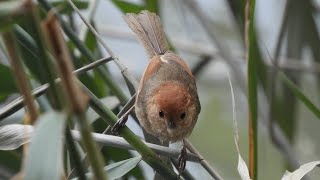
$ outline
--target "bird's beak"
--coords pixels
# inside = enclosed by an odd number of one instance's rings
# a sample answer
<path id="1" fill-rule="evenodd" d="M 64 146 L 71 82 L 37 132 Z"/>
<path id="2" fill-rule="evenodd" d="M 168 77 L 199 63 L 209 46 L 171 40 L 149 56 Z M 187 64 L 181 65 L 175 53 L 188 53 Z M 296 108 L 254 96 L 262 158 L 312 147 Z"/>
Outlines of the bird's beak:
<path id="1" fill-rule="evenodd" d="M 176 128 L 176 124 L 171 120 L 169 120 L 168 122 L 168 126 L 171 130 L 172 129 Z"/>

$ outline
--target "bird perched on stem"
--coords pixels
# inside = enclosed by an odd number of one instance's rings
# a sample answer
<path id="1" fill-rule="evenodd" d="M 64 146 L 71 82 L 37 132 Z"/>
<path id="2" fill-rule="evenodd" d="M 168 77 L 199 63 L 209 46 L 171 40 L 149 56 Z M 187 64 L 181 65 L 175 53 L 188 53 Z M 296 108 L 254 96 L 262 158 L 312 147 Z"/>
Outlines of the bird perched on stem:
<path id="1" fill-rule="evenodd" d="M 135 105 L 135 111 L 141 125 L 147 132 L 157 137 L 162 141 L 166 141 L 173 142 L 180 141 L 188 137 L 191 133 L 196 123 L 201 108 L 198 96 L 195 79 L 184 60 L 174 53 L 169 51 L 168 44 L 158 15 L 145 10 L 137 14 L 128 13 L 124 17 L 124 19 L 143 45 L 150 61 L 142 76 L 136 98 Z"/>

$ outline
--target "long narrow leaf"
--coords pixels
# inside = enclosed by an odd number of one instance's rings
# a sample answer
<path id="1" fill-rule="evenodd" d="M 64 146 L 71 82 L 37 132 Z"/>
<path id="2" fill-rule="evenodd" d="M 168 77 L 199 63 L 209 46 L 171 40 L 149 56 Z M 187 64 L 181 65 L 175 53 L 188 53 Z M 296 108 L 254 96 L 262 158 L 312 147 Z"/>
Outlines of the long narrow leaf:
<path id="1" fill-rule="evenodd" d="M 122 12 L 127 13 L 138 13 L 143 10 L 145 9 L 145 7 L 141 5 L 135 4 L 131 2 L 128 2 L 120 0 L 112 0 L 113 4 L 117 6 Z"/>
<path id="2" fill-rule="evenodd" d="M 301 179 L 315 167 L 319 165 L 320 163 L 320 161 L 312 161 L 314 162 L 310 162 L 303 165 L 298 168 L 298 169 L 291 173 L 291 172 L 286 171 L 282 178 L 280 179 L 283 180 L 299 180 Z"/>
<path id="3" fill-rule="evenodd" d="M 248 168 L 245 161 L 243 159 L 240 152 L 239 144 L 239 135 L 237 121 L 236 117 L 235 100 L 233 88 L 230 76 L 228 73 L 228 79 L 231 91 L 232 102 L 233 116 L 233 125 L 234 137 L 236 148 L 238 155 L 238 164 L 237 169 L 240 176 L 242 180 L 251 180 L 250 177 Z"/>
<path id="4" fill-rule="evenodd" d="M 258 104 L 257 93 L 257 63 L 255 58 L 256 56 L 257 47 L 255 34 L 254 27 L 254 17 L 255 1 L 247 0 L 247 13 L 246 18 L 248 18 L 246 23 L 249 23 L 249 27 L 245 27 L 250 29 L 247 30 L 247 43 L 248 73 L 248 91 L 249 113 L 249 171 L 253 180 L 257 180 L 257 174 L 258 168 L 257 169 L 258 160 L 257 162 L 258 154 L 258 142 L 257 138 L 258 134 L 257 117 L 257 108 Z"/>
<path id="5" fill-rule="evenodd" d="M 104 170 L 108 176 L 109 179 L 116 179 L 120 178 L 126 174 L 135 167 L 136 167 L 139 162 L 140 162 L 142 158 L 141 156 L 136 156 L 138 157 L 135 157 L 121 161 L 111 164 L 105 167 Z M 92 173 L 87 173 L 86 175 L 89 179 L 92 178 Z M 71 180 L 78 180 L 78 178 L 75 178 Z"/>
<path id="6" fill-rule="evenodd" d="M 55 180 L 59 180 L 62 174 L 62 164 L 63 150 L 62 152 L 63 144 L 63 140 L 64 130 L 66 122 L 66 117 L 64 114 L 57 112 L 50 112 L 40 116 L 40 117 L 36 126 L 35 131 L 31 138 L 30 149 L 26 161 L 26 180 L 42 180 L 46 179 Z"/>
<path id="7" fill-rule="evenodd" d="M 287 76 L 283 73 L 282 72 L 278 75 L 280 75 L 280 78 L 283 82 L 291 91 L 297 98 L 301 100 L 306 107 L 320 120 L 320 112 L 319 108 L 316 107 L 303 93 Z"/>
<path id="8" fill-rule="evenodd" d="M 11 94 L 17 92 L 17 88 L 15 83 L 12 71 L 9 67 L 2 64 L 0 64 L 0 85 L 1 83 L 0 90 L 0 101 L 2 100 Z"/>
<path id="9" fill-rule="evenodd" d="M 33 127 L 30 125 L 23 125 L 17 124 L 13 124 L 11 125 L 1 126 L 0 129 L 0 150 L 12 150 L 16 149 L 22 145 L 29 142 L 30 141 L 30 137 L 33 131 Z"/>

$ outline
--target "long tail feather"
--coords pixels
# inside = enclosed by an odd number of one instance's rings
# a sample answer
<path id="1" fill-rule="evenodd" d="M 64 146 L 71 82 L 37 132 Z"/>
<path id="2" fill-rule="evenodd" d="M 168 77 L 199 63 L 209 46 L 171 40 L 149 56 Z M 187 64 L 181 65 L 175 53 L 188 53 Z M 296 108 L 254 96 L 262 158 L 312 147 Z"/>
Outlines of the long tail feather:
<path id="1" fill-rule="evenodd" d="M 158 16 L 154 13 L 149 13 L 151 12 L 145 10 L 143 11 L 142 11 L 138 14 L 129 13 L 124 16 L 124 19 L 136 35 L 141 43 L 142 43 L 150 59 L 151 58 L 160 54 L 164 54 L 168 49 L 168 45 L 160 20 L 159 16 Z"/>

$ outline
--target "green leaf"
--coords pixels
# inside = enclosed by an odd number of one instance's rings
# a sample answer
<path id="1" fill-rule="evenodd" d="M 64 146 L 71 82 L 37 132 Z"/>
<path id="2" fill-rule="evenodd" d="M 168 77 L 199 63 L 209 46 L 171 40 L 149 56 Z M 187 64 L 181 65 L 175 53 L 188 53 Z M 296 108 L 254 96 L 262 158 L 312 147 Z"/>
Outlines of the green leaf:
<path id="1" fill-rule="evenodd" d="M 124 159 L 128 159 L 134 156 L 126 149 L 121 149 L 113 147 L 104 146 L 101 151 L 105 158 L 106 162 L 118 162 Z M 125 179 L 132 177 L 136 179 L 145 179 L 143 175 L 143 170 L 141 167 L 137 166 L 130 171 L 130 174 L 127 174 L 122 178 Z"/>
<path id="2" fill-rule="evenodd" d="M 141 156 L 136 156 L 138 157 L 135 157 L 114 163 L 109 165 L 104 168 L 104 170 L 108 176 L 108 179 L 115 179 L 120 178 L 123 176 L 135 167 L 136 167 L 139 162 L 140 162 L 142 158 Z M 90 178 L 92 178 L 92 173 L 87 173 L 86 176 Z M 79 178 L 75 178 L 71 180 L 76 180 Z"/>
<path id="3" fill-rule="evenodd" d="M 21 54 L 21 58 L 31 74 L 36 79 L 42 84 L 47 83 L 46 79 L 39 62 L 41 61 L 41 60 L 38 54 L 39 54 L 39 50 L 34 40 L 23 28 L 19 26 L 15 26 L 14 31 L 15 35 L 17 38 L 17 42 L 19 50 Z"/>
<path id="4" fill-rule="evenodd" d="M 94 71 L 92 72 L 94 73 L 85 73 L 79 76 L 79 78 L 95 95 L 99 97 L 103 97 L 108 96 L 109 92 L 108 88 L 101 77 Z M 92 53 L 95 59 L 99 59 L 103 57 L 103 55 L 100 48 L 99 49 L 99 44 L 95 36 L 91 31 L 87 30 L 85 36 L 84 42 L 86 46 Z M 83 65 L 76 61 L 73 63 L 77 64 L 77 67 L 81 67 Z M 85 57 L 81 55 L 80 60 L 80 61 L 85 62 Z M 95 27 L 94 22 L 91 22 L 92 26 Z"/>
<path id="5" fill-rule="evenodd" d="M 51 1 L 52 5 L 57 8 L 58 8 L 59 12 L 59 13 L 64 14 L 69 14 L 73 12 L 74 11 L 72 7 L 71 7 L 67 1 L 63 0 L 58 0 L 60 1 Z M 80 0 L 73 0 L 72 2 L 76 5 L 78 9 L 82 10 L 83 9 L 87 9 L 88 7 L 88 1 Z"/>
<path id="6" fill-rule="evenodd" d="M 31 137 L 31 141 L 29 149 L 29 153 L 26 159 L 26 180 L 41 180 L 45 179 L 58 180 L 61 178 L 62 172 L 63 142 L 63 138 L 66 121 L 66 117 L 63 113 L 53 111 L 40 116 L 37 122 L 35 130 Z"/>
<path id="7" fill-rule="evenodd" d="M 320 119 L 320 112 L 319 108 L 316 107 L 303 93 L 299 88 L 299 87 L 294 84 L 284 73 L 280 72 L 279 74 L 280 78 L 282 81 L 295 96 L 296 97 L 301 100 L 306 107 L 319 119 Z"/>
<path id="8" fill-rule="evenodd" d="M 15 83 L 15 78 L 14 80 L 13 74 L 11 70 L 8 66 L 1 64 L 0 65 L 0 85 L 1 83 L 0 90 L 0 101 L 1 101 L 11 94 L 14 93 L 18 92 L 18 90 Z"/>
<path id="9" fill-rule="evenodd" d="M 112 164 L 109 165 L 105 167 L 105 169 L 107 172 L 109 179 L 116 179 L 121 177 L 127 173 L 135 167 L 136 167 L 139 162 L 140 162 L 142 158 L 141 156 L 136 156 L 138 157 L 135 157 L 125 160 Z"/>
<path id="10" fill-rule="evenodd" d="M 144 6 L 132 3 L 121 0 L 112 0 L 113 4 L 119 8 L 123 13 L 138 13 L 146 8 Z"/>
<path id="11" fill-rule="evenodd" d="M 144 0 L 147 11 L 148 10 L 152 12 L 155 12 L 157 15 L 159 12 L 159 8 L 158 3 L 159 5 L 158 0 Z"/>
<path id="12" fill-rule="evenodd" d="M 312 161 L 314 162 L 310 162 L 305 164 L 301 166 L 296 170 L 293 172 L 286 171 L 282 178 L 280 179 L 283 180 L 301 180 L 305 175 L 311 171 L 317 166 L 320 164 L 320 161 Z"/>

